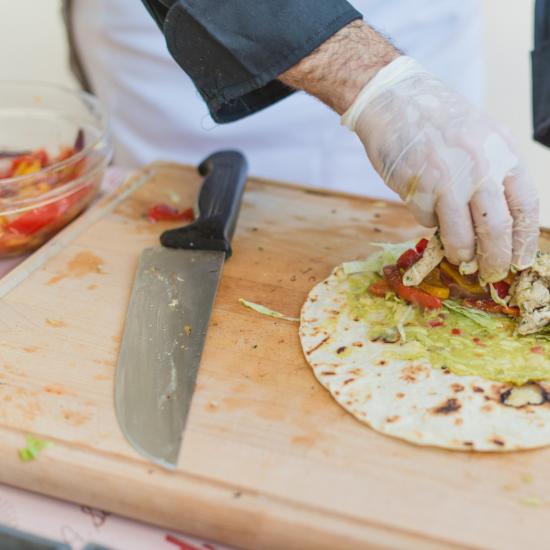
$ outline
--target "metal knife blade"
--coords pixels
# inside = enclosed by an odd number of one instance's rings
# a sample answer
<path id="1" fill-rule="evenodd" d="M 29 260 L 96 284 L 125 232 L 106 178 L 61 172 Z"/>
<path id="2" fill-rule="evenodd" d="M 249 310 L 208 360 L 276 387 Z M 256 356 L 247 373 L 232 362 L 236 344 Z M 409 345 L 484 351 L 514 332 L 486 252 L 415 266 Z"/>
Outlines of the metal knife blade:
<path id="1" fill-rule="evenodd" d="M 201 189 L 198 202 L 199 218 L 191 225 L 164 233 L 160 239 L 164 246 L 146 249 L 142 254 L 135 278 L 119 355 L 115 383 L 115 406 L 119 425 L 131 445 L 145 457 L 166 468 L 176 468 L 183 433 L 190 407 L 210 317 L 225 259 L 231 254 L 230 240 L 237 220 L 240 202 L 246 179 L 246 163 L 241 153 L 225 151 L 210 156 L 200 166 L 201 173 L 206 176 Z"/>
<path id="2" fill-rule="evenodd" d="M 225 257 L 221 251 L 175 250 L 159 247 L 147 249 L 143 252 L 135 279 L 119 359 L 116 387 L 117 414 L 126 436 L 135 448 L 152 460 L 166 467 L 175 467 L 199 366 L 209 319 Z"/>

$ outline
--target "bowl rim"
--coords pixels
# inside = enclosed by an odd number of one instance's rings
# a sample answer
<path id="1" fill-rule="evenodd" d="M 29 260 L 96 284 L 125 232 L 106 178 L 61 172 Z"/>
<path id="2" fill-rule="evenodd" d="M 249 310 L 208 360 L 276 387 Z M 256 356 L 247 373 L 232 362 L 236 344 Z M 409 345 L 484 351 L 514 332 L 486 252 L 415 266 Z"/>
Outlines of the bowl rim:
<path id="1" fill-rule="evenodd" d="M 97 112 L 99 116 L 102 126 L 102 130 L 98 138 L 89 144 L 84 146 L 82 150 L 64 160 L 52 164 L 36 172 L 8 178 L 0 178 L 0 187 L 8 187 L 14 184 L 18 184 L 28 179 L 60 170 L 84 158 L 93 150 L 97 148 L 102 142 L 109 143 L 110 127 L 110 118 L 104 106 L 95 95 L 79 89 L 56 83 L 34 80 L 0 80 L 0 90 L 5 87 L 14 87 L 21 86 L 32 90 L 41 87 L 61 92 L 82 99 L 86 107 L 91 107 L 92 112 Z M 107 157 L 112 156 L 108 152 Z"/>

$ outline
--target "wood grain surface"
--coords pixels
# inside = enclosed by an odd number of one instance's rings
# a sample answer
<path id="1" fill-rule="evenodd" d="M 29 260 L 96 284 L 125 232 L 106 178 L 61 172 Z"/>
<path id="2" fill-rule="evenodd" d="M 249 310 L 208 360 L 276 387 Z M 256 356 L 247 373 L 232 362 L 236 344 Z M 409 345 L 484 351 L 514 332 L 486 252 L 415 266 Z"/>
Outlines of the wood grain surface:
<path id="1" fill-rule="evenodd" d="M 445 548 L 544 548 L 550 505 L 550 449 L 501 455 L 461 453 L 417 447 L 372 432 L 341 409 L 315 380 L 301 353 L 296 324 L 262 316 L 239 305 L 239 297 L 257 302 L 296 317 L 309 290 L 340 262 L 369 255 L 373 241 L 401 241 L 424 234 L 401 205 L 249 179 L 234 244 L 234 254 L 225 267 L 210 326 L 178 469 L 170 473 L 148 463 L 133 451 L 118 429 L 113 406 L 114 371 L 132 282 L 140 251 L 157 243 L 159 234 L 172 224 L 149 224 L 144 214 L 153 202 L 167 202 L 183 208 L 193 205 L 201 179 L 191 167 L 155 163 L 133 177 L 145 182 L 111 212 L 87 227 L 0 300 L 0 481 L 250 549 Z M 24 446 L 27 433 L 55 442 L 35 462 L 21 463 L 16 450 Z"/>

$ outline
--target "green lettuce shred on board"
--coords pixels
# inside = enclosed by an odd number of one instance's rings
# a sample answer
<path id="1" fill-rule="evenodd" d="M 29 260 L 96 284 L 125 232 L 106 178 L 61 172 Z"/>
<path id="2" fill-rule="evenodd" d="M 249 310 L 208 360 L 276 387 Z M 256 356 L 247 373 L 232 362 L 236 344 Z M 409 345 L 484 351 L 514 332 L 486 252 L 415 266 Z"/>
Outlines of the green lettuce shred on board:
<path id="1" fill-rule="evenodd" d="M 40 452 L 46 448 L 50 447 L 54 444 L 49 441 L 39 439 L 32 436 L 28 434 L 26 441 L 26 446 L 19 450 L 19 456 L 22 461 L 25 462 L 36 460 Z"/>
<path id="2" fill-rule="evenodd" d="M 275 318 L 289 321 L 294 322 L 300 322 L 300 318 L 287 316 L 279 312 L 273 310 L 265 306 L 240 298 L 239 301 L 242 305 L 259 313 L 268 316 Z"/>

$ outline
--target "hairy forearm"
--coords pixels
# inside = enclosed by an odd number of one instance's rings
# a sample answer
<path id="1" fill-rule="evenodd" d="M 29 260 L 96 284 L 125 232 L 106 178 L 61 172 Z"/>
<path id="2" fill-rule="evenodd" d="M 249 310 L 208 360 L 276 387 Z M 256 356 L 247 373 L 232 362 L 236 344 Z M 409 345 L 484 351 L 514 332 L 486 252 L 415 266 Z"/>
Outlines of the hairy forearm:
<path id="1" fill-rule="evenodd" d="M 321 100 L 339 114 L 343 114 L 351 104 L 359 92 L 379 70 L 401 54 L 386 38 L 361 21 L 354 21 L 343 28 L 308 56 L 279 76 L 279 80 L 294 88 L 303 90 Z"/>

